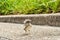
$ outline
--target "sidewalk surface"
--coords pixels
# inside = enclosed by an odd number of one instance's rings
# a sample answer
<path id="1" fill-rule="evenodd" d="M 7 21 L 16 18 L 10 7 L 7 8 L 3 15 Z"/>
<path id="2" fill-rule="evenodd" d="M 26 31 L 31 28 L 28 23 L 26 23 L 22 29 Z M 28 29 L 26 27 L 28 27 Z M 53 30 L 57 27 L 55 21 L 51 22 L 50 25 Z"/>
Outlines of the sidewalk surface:
<path id="1" fill-rule="evenodd" d="M 44 26 L 36 25 L 32 25 L 32 26 L 31 30 L 29 34 L 26 34 L 23 29 L 24 29 L 24 25 L 23 24 L 19 24 L 9 23 L 1 23 L 0 21 L 0 40 L 60 40 L 60 27 L 48 26 Z"/>

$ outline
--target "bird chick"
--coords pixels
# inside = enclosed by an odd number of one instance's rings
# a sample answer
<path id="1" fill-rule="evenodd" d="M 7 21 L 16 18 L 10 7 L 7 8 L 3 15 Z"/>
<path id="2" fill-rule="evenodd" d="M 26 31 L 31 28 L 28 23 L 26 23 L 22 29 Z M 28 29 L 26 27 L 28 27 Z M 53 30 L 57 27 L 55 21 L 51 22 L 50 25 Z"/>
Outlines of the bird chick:
<path id="1" fill-rule="evenodd" d="M 31 21 L 30 19 L 26 19 L 24 22 L 25 29 L 24 27 L 25 32 L 30 32 L 32 26 Z"/>

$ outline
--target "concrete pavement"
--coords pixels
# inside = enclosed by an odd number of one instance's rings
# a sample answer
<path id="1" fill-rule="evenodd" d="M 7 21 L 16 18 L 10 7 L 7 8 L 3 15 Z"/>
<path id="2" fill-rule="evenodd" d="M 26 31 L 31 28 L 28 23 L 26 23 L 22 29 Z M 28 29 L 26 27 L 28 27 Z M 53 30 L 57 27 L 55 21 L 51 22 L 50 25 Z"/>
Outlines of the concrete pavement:
<path id="1" fill-rule="evenodd" d="M 45 25 L 44 26 L 38 25 L 32 25 L 32 27 L 30 33 L 28 35 L 24 32 L 23 28 L 24 30 L 24 25 L 23 24 L 19 24 L 9 23 L 1 23 L 0 21 L 0 40 L 60 40 L 60 27 L 56 27 L 52 26 L 54 27 Z"/>

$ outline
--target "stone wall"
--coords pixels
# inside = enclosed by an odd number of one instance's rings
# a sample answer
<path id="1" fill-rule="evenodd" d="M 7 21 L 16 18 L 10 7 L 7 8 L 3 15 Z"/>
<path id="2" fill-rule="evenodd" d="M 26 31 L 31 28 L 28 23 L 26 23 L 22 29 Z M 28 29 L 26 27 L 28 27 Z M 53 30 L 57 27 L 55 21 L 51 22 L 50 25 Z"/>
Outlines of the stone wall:
<path id="1" fill-rule="evenodd" d="M 24 23 L 22 22 L 26 19 L 31 19 L 32 20 L 32 24 L 41 25 L 47 25 L 56 26 L 60 26 L 60 14 L 58 13 L 56 14 L 41 14 L 29 15 L 10 15 L 4 16 L 0 16 L 0 22 L 4 22 L 17 23 Z"/>

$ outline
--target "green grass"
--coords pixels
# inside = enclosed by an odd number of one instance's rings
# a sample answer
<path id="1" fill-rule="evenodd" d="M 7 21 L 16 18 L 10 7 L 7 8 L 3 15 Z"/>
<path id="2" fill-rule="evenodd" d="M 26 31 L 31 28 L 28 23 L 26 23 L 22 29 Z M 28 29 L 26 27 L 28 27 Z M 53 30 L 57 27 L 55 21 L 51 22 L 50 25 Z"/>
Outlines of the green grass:
<path id="1" fill-rule="evenodd" d="M 34 14 L 47 13 L 53 13 L 60 12 L 60 0 L 0 0 L 0 13 L 1 15 L 14 14 Z"/>

